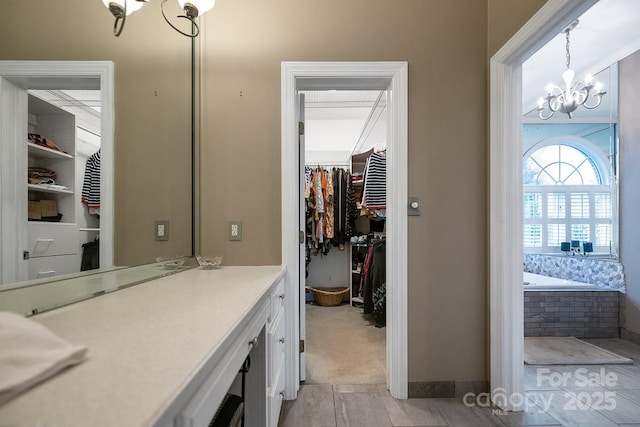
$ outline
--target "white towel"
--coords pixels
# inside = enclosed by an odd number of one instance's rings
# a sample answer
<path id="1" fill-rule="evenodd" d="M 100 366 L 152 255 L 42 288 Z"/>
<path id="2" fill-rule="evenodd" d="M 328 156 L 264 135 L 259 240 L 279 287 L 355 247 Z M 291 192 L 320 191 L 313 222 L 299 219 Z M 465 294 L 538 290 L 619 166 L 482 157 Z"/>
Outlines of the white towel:
<path id="1" fill-rule="evenodd" d="M 13 313 L 7 312 L 0 312 L 0 405 L 1 405 L 35 384 L 49 378 L 65 368 L 83 361 L 87 351 L 87 346 L 73 345 L 54 334 L 41 324 Z"/>

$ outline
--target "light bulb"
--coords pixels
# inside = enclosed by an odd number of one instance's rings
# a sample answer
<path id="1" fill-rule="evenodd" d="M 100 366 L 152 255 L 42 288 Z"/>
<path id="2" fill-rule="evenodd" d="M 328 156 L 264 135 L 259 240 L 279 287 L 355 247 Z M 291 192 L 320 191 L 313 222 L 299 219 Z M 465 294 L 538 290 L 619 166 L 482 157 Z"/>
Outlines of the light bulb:
<path id="1" fill-rule="evenodd" d="M 215 0 L 177 0 L 180 6 L 184 11 L 185 5 L 190 4 L 194 6 L 197 10 L 199 15 L 201 15 L 212 9 L 215 5 Z"/>
<path id="2" fill-rule="evenodd" d="M 592 77 L 591 73 L 588 73 L 586 77 L 585 78 L 585 82 L 588 86 L 590 84 L 593 79 L 593 75 Z"/>
<path id="3" fill-rule="evenodd" d="M 547 93 L 550 95 L 552 93 L 553 89 L 553 85 L 550 83 L 549 83 L 546 88 Z"/>
<path id="4" fill-rule="evenodd" d="M 540 97 L 538 101 L 538 107 L 539 109 L 543 108 L 544 102 L 544 98 L 542 97 Z"/>
<path id="5" fill-rule="evenodd" d="M 595 89 L 597 93 L 601 92 L 603 86 L 601 82 L 597 81 L 595 84 Z"/>
<path id="6" fill-rule="evenodd" d="M 145 4 L 145 2 L 133 0 L 107 0 L 102 0 L 103 4 L 109 9 L 110 4 L 115 4 L 123 10 L 125 9 L 125 1 L 126 1 L 126 14 L 127 16 L 143 7 Z"/>

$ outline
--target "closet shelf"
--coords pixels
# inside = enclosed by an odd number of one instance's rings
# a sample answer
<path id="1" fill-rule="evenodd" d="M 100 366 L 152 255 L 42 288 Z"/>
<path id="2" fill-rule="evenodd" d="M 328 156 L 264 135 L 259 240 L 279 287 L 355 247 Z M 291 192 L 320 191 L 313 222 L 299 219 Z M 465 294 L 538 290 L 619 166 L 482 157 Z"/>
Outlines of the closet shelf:
<path id="1" fill-rule="evenodd" d="M 74 194 L 73 190 L 66 189 L 62 189 L 54 187 L 51 187 L 46 184 L 27 184 L 29 191 L 34 191 L 46 193 L 65 194 Z"/>
<path id="2" fill-rule="evenodd" d="M 72 155 L 55 150 L 40 146 L 34 143 L 28 142 L 28 152 L 30 156 L 39 158 L 56 159 L 73 159 Z"/>
<path id="3" fill-rule="evenodd" d="M 95 232 L 99 232 L 100 230 L 100 228 L 80 228 L 77 230 L 82 231 Z"/>

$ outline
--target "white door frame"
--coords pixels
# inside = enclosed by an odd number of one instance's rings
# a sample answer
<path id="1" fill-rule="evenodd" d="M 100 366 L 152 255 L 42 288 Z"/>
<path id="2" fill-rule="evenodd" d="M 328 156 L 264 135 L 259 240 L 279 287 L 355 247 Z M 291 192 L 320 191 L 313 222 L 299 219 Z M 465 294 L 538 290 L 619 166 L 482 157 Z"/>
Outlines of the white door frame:
<path id="1" fill-rule="evenodd" d="M 282 263 L 286 267 L 285 280 L 285 291 L 287 295 L 297 295 L 301 298 L 285 298 L 285 373 L 285 400 L 296 399 L 299 388 L 299 311 L 304 302 L 305 294 L 299 295 L 299 256 L 298 203 L 297 196 L 299 181 L 298 158 L 299 154 L 295 102 L 297 91 L 305 89 L 388 89 L 391 93 L 391 102 L 389 106 L 391 139 L 387 148 L 387 210 L 389 219 L 387 225 L 387 282 L 391 284 L 387 289 L 387 361 L 388 387 L 393 397 L 403 399 L 408 398 L 407 277 L 407 219 L 408 181 L 407 177 L 408 129 L 408 64 L 404 62 L 283 62 L 281 66 L 281 106 L 282 248 Z M 390 192 L 390 182 L 394 186 Z"/>
<path id="2" fill-rule="evenodd" d="M 522 282 L 522 258 L 523 254 L 522 231 L 522 63 L 564 29 L 571 22 L 595 4 L 598 0 L 554 0 L 546 3 L 490 60 L 490 238 L 490 278 L 490 378 L 492 401 L 501 408 L 507 410 L 522 410 L 523 406 L 517 404 L 523 395 L 524 309 Z"/>
<path id="3" fill-rule="evenodd" d="M 54 83 L 57 79 L 64 80 L 95 78 L 100 79 L 101 103 L 101 200 L 106 201 L 102 203 L 100 210 L 100 268 L 108 268 L 113 266 L 114 215 L 113 203 L 114 197 L 113 177 L 114 153 L 114 66 L 112 61 L 0 61 L 0 76 L 25 89 L 38 89 L 42 87 L 33 86 L 49 80 Z"/>

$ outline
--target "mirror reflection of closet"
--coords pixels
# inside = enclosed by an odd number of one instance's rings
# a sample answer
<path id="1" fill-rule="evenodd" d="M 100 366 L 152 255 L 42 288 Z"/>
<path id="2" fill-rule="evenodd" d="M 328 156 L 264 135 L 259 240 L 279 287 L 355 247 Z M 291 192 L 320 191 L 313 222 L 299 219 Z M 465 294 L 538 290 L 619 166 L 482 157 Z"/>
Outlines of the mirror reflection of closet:
<path id="1" fill-rule="evenodd" d="M 110 164 L 112 142 L 110 121 L 111 113 L 105 121 L 103 109 L 108 112 L 112 110 L 110 63 L 74 63 L 72 68 L 63 62 L 32 63 L 7 61 L 0 64 L 0 115 L 1 133 L 0 186 L 1 190 L 0 227 L 2 234 L 0 274 L 0 284 L 5 285 L 38 279 L 51 280 L 60 276 L 111 267 L 113 261 L 112 208 L 110 184 L 111 170 Z M 106 181 L 108 190 L 105 194 L 102 181 Z M 103 138 L 105 129 L 109 130 L 107 138 Z M 106 155 L 100 165 L 103 151 Z M 104 208 L 101 216 L 101 202 Z M 101 239 L 101 232 L 107 238 Z"/>
<path id="2" fill-rule="evenodd" d="M 28 97 L 29 114 L 28 127 L 29 138 L 28 145 L 28 221 L 29 257 L 28 280 L 99 268 L 100 194 L 100 90 L 29 90 Z"/>

